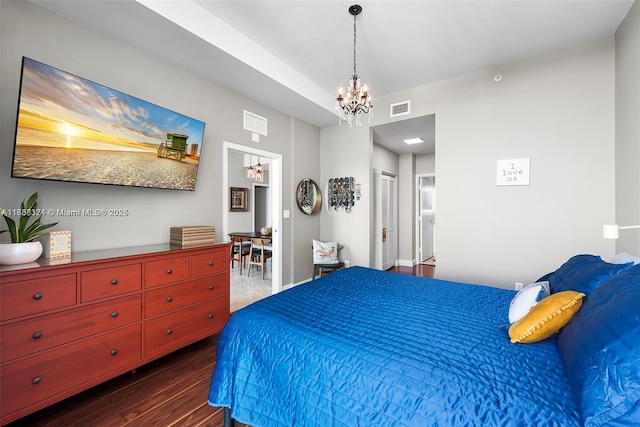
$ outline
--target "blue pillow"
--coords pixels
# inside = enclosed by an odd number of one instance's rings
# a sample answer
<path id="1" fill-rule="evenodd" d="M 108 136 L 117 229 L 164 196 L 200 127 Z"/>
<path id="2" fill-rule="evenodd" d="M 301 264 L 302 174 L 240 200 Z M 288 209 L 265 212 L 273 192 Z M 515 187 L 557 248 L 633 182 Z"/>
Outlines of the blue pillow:
<path id="1" fill-rule="evenodd" d="M 633 263 L 619 264 L 611 264 L 604 261 L 599 256 L 591 255 L 576 255 L 571 258 L 555 271 L 548 276 L 545 280 L 549 281 L 550 289 L 552 294 L 558 292 L 571 290 L 584 293 L 587 296 L 597 288 L 599 284 L 616 274 L 631 266 Z"/>
<path id="2" fill-rule="evenodd" d="M 636 265 L 614 276 L 602 284 L 590 295 L 585 298 L 582 308 L 560 332 L 557 337 L 557 346 L 566 368 L 571 387 L 580 409 L 585 427 L 594 427 L 609 423 L 613 425 L 640 425 L 640 265 Z"/>

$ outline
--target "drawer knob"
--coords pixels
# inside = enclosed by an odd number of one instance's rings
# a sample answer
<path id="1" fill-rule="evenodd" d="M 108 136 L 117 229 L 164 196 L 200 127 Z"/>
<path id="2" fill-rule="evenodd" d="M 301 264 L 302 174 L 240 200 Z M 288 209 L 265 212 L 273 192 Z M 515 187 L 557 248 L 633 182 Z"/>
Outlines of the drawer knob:
<path id="1" fill-rule="evenodd" d="M 213 319 L 214 318 L 214 314 L 209 314 L 208 317 L 209 319 Z"/>
<path id="2" fill-rule="evenodd" d="M 172 269 L 168 269 L 167 272 L 167 274 L 172 274 L 173 273 Z"/>
<path id="3" fill-rule="evenodd" d="M 33 297 L 34 300 L 38 300 L 42 299 L 42 295 L 40 293 L 36 293 Z"/>
<path id="4" fill-rule="evenodd" d="M 172 333 L 172 329 L 168 329 L 166 333 L 168 334 L 166 335 L 171 335 Z"/>
<path id="5" fill-rule="evenodd" d="M 209 261 L 208 265 L 211 267 L 215 264 L 214 263 L 213 261 Z"/>
<path id="6" fill-rule="evenodd" d="M 111 317 L 114 318 L 116 318 L 117 317 L 119 313 L 116 311 L 115 311 L 111 313 Z"/>
<path id="7" fill-rule="evenodd" d="M 32 384 L 39 384 L 41 382 L 41 378 L 39 377 L 37 377 L 32 380 Z"/>
<path id="8" fill-rule="evenodd" d="M 112 357 L 113 356 L 117 355 L 118 351 L 117 349 L 113 349 L 111 352 Z"/>
<path id="9" fill-rule="evenodd" d="M 210 291 L 214 289 L 212 285 L 209 285 L 208 288 L 209 292 Z"/>
<path id="10" fill-rule="evenodd" d="M 112 285 L 116 285 L 118 284 L 118 280 L 116 279 L 112 279 L 111 282 Z"/>
<path id="11" fill-rule="evenodd" d="M 33 334 L 33 339 L 37 339 L 36 340 L 41 338 L 42 336 L 43 335 L 39 332 L 37 332 Z"/>
<path id="12" fill-rule="evenodd" d="M 168 297 L 167 300 L 167 302 L 172 302 L 173 301 L 172 297 Z"/>

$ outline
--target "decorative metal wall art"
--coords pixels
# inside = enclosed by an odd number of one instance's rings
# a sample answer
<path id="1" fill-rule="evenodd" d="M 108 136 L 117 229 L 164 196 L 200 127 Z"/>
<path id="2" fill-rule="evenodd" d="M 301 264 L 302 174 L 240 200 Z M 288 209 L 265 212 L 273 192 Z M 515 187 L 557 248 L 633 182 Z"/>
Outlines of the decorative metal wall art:
<path id="1" fill-rule="evenodd" d="M 342 178 L 329 178 L 327 195 L 328 201 L 328 206 L 329 210 L 333 210 L 344 209 L 346 213 L 350 213 L 352 208 L 355 204 L 355 202 L 360 200 L 361 194 L 360 184 L 355 183 L 355 179 L 352 177 L 346 177 Z"/>

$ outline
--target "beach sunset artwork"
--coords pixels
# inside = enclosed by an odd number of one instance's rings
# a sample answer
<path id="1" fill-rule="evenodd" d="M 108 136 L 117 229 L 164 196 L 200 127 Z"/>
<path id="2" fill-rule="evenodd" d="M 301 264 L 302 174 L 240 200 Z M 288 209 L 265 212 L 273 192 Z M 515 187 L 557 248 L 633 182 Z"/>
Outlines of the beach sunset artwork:
<path id="1" fill-rule="evenodd" d="M 205 123 L 28 58 L 24 57 L 23 63 L 12 173 L 12 177 L 182 190 L 194 191 L 204 133 Z"/>

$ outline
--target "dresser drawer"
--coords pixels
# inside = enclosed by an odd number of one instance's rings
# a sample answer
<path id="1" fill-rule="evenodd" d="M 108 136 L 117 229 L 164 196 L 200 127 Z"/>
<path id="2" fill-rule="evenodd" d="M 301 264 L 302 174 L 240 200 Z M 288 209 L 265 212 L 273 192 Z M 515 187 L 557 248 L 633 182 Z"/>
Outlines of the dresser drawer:
<path id="1" fill-rule="evenodd" d="M 115 296 L 139 290 L 141 289 L 141 264 L 131 265 L 94 270 L 81 273 L 81 302 L 89 302 L 108 297 Z"/>
<path id="2" fill-rule="evenodd" d="M 141 295 L 134 295 L 114 300 L 44 316 L 3 326 L 0 335 L 1 358 L 3 362 L 60 345 L 141 320 Z"/>
<path id="3" fill-rule="evenodd" d="M 229 263 L 226 260 L 226 255 L 227 251 L 223 250 L 219 250 L 203 254 L 193 255 L 191 261 L 191 268 L 192 278 L 196 278 L 223 272 L 229 267 Z"/>
<path id="4" fill-rule="evenodd" d="M 226 311 L 226 301 L 224 296 L 179 310 L 163 316 L 145 322 L 144 347 L 145 357 L 167 349 L 180 346 L 191 341 L 211 335 L 221 330 L 228 318 Z"/>
<path id="5" fill-rule="evenodd" d="M 184 257 L 170 258 L 145 263 L 145 288 L 178 282 L 189 278 L 189 256 L 182 256 Z"/>
<path id="6" fill-rule="evenodd" d="M 41 312 L 54 309 L 76 305 L 76 274 L 65 274 L 67 275 L 52 276 L 44 278 L 27 280 L 0 285 L 0 299 L 1 319 L 5 320 Z"/>
<path id="7" fill-rule="evenodd" d="M 224 284 L 225 275 L 217 275 L 194 280 L 179 284 L 161 288 L 146 292 L 145 297 L 145 317 L 150 317 L 184 307 L 216 297 L 225 293 Z"/>
<path id="8" fill-rule="evenodd" d="M 44 352 L 34 357 L 2 365 L 1 370 L 0 405 L 3 416 L 60 393 L 135 362 L 141 358 L 140 339 L 140 324 L 132 326 Z"/>

